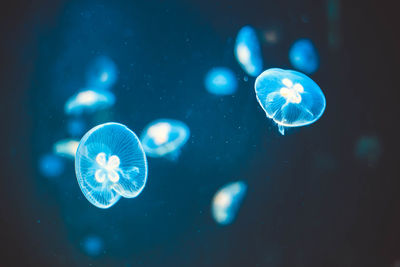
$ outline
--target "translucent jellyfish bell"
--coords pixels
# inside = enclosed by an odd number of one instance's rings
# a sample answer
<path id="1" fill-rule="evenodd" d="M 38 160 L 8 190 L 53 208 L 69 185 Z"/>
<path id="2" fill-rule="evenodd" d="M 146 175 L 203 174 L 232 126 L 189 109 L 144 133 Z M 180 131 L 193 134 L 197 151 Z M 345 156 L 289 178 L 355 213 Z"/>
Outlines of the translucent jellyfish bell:
<path id="1" fill-rule="evenodd" d="M 83 193 L 90 203 L 100 208 L 108 208 L 115 204 L 121 197 L 130 198 L 138 196 L 144 188 L 147 178 L 147 162 L 146 157 L 140 142 L 135 133 L 122 124 L 110 122 L 96 126 L 84 135 L 79 144 L 75 160 L 75 169 L 78 182 Z"/>
<path id="2" fill-rule="evenodd" d="M 39 160 L 39 169 L 42 175 L 43 175 L 49 178 L 60 176 L 63 172 L 65 167 L 64 164 L 63 160 L 59 157 L 55 155 L 51 154 L 46 154 L 42 156 L 41 156 Z"/>
<path id="3" fill-rule="evenodd" d="M 102 251 L 104 246 L 103 242 L 101 238 L 95 235 L 92 235 L 85 237 L 82 242 L 82 247 L 85 252 L 86 253 L 90 256 L 96 256 L 100 255 Z"/>
<path id="4" fill-rule="evenodd" d="M 319 65 L 319 57 L 316 49 L 314 45 L 311 40 L 307 39 L 300 39 L 294 42 L 291 47 L 289 53 L 289 59 L 291 64 L 294 68 L 299 70 L 305 73 L 310 74 L 314 73 L 318 69 Z"/>
<path id="5" fill-rule="evenodd" d="M 311 124 L 318 120 L 322 115 L 325 109 L 326 103 L 325 97 L 319 86 L 309 77 L 296 71 L 273 68 L 265 71 L 257 77 L 255 84 L 255 88 L 257 99 L 263 109 L 266 113 L 267 117 L 273 119 L 278 125 L 280 132 L 283 136 L 285 127 L 297 127 Z"/>
<path id="6" fill-rule="evenodd" d="M 180 149 L 187 141 L 190 135 L 190 131 L 188 127 L 183 122 L 175 120 L 169 119 L 160 119 L 155 121 L 154 121 L 147 126 L 143 132 L 141 138 L 144 150 L 148 156 L 157 157 L 170 156 L 172 160 L 178 157 Z"/>
<path id="7" fill-rule="evenodd" d="M 89 65 L 87 75 L 87 83 L 89 87 L 97 88 L 102 89 L 109 89 L 116 82 L 117 78 L 117 73 L 118 71 L 115 63 L 109 58 L 105 56 L 99 56 Z"/>
<path id="8" fill-rule="evenodd" d="M 215 221 L 220 224 L 225 225 L 232 223 L 236 217 L 241 204 L 245 196 L 247 190 L 247 186 L 242 180 L 237 182 L 229 183 L 220 189 L 214 196 L 212 204 L 212 214 Z"/>
<path id="9" fill-rule="evenodd" d="M 236 91 L 237 87 L 237 82 L 236 78 L 234 74 L 230 69 L 223 67 L 215 67 L 210 70 L 207 74 L 205 78 L 205 86 L 208 92 L 217 95 L 228 95 L 232 94 Z"/>
<path id="10" fill-rule="evenodd" d="M 241 28 L 236 38 L 235 48 L 234 53 L 235 51 L 235 56 L 238 61 L 245 72 L 249 75 L 254 77 L 260 74 L 263 68 L 263 64 L 261 50 L 258 38 L 256 33 L 254 29 L 250 26 L 246 26 Z"/>
<path id="11" fill-rule="evenodd" d="M 71 139 L 65 139 L 63 140 L 57 141 L 53 146 L 53 152 L 57 155 L 73 159 L 75 158 L 76 153 L 79 143 L 78 141 Z"/>
<path id="12" fill-rule="evenodd" d="M 97 90 L 98 91 L 90 90 L 83 90 L 68 99 L 64 107 L 65 113 L 69 115 L 71 114 L 75 115 L 79 115 L 85 112 L 91 113 L 97 110 L 108 108 L 114 105 L 115 101 L 115 96 L 111 92 L 107 91 L 103 91 Z"/>

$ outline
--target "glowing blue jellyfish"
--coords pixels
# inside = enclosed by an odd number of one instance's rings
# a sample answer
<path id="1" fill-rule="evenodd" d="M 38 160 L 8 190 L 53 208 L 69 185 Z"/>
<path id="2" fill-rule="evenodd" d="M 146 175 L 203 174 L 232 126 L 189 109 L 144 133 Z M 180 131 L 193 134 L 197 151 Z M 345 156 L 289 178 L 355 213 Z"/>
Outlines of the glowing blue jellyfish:
<path id="1" fill-rule="evenodd" d="M 100 208 L 108 208 L 115 204 L 121 197 L 129 198 L 133 198 L 139 195 L 143 189 L 145 185 L 147 177 L 147 162 L 146 157 L 140 142 L 136 135 L 132 131 L 122 124 L 112 122 L 99 125 L 95 127 L 85 134 L 79 144 L 75 160 L 75 169 L 78 182 L 83 193 L 90 203 Z"/>
<path id="2" fill-rule="evenodd" d="M 117 74 L 118 70 L 114 62 L 109 58 L 105 56 L 99 56 L 89 65 L 87 75 L 87 85 L 90 87 L 97 88 L 105 90 L 110 88 L 116 82 L 117 78 Z"/>
<path id="3" fill-rule="evenodd" d="M 160 157 L 167 156 L 171 159 L 176 159 L 179 155 L 181 147 L 186 143 L 188 139 L 190 134 L 190 130 L 183 122 L 175 120 L 169 119 L 159 119 L 149 124 L 145 129 L 142 134 L 141 138 L 144 150 L 148 156 L 155 157 Z"/>
<path id="4" fill-rule="evenodd" d="M 69 119 L 67 123 L 67 130 L 70 135 L 75 137 L 79 136 L 81 137 L 85 131 L 85 128 L 86 126 L 84 121 L 78 117 L 74 117 L 70 119 Z"/>
<path id="5" fill-rule="evenodd" d="M 254 77 L 260 74 L 262 70 L 263 66 L 262 56 L 261 51 L 260 45 L 255 30 L 249 26 L 244 26 L 239 32 L 236 38 L 235 49 L 234 51 L 236 58 L 245 72 L 249 75 Z"/>
<path id="6" fill-rule="evenodd" d="M 114 105 L 115 101 L 115 97 L 111 92 L 107 91 L 103 91 L 97 90 L 98 91 L 90 90 L 83 90 L 75 95 L 68 99 L 64 107 L 65 113 L 69 115 L 71 114 L 75 115 L 79 115 L 85 112 L 89 112 L 87 113 L 93 112 L 97 110 L 108 108 Z"/>
<path id="7" fill-rule="evenodd" d="M 90 256 L 99 256 L 101 253 L 103 249 L 104 245 L 102 240 L 100 237 L 93 235 L 92 235 L 85 237 L 81 244 L 84 251 Z"/>
<path id="8" fill-rule="evenodd" d="M 230 69 L 223 67 L 215 67 L 210 70 L 207 74 L 205 80 L 205 86 L 208 92 L 217 95 L 228 95 L 232 94 L 236 91 L 237 87 L 237 82 L 236 78 L 234 74 Z"/>
<path id="9" fill-rule="evenodd" d="M 307 39 L 298 39 L 291 47 L 289 53 L 289 60 L 293 67 L 305 73 L 310 74 L 314 73 L 318 69 L 319 65 L 319 57 L 316 49 L 314 45 L 311 40 Z"/>
<path id="10" fill-rule="evenodd" d="M 60 176 L 63 172 L 65 167 L 64 164 L 63 160 L 59 157 L 55 155 L 51 154 L 46 154 L 42 156 L 41 156 L 39 160 L 39 169 L 41 174 L 49 178 Z"/>
<path id="11" fill-rule="evenodd" d="M 257 77 L 255 84 L 256 95 L 259 103 L 266 113 L 267 117 L 273 119 L 278 125 L 280 132 L 283 136 L 285 127 L 296 127 L 308 125 L 313 123 L 319 119 L 325 110 L 326 102 L 325 97 L 320 88 L 314 81 L 307 76 L 296 71 L 273 68 L 265 71 Z"/>
<path id="12" fill-rule="evenodd" d="M 247 185 L 242 181 L 230 183 L 220 189 L 214 196 L 212 204 L 212 215 L 216 222 L 222 225 L 226 225 L 232 223 L 236 217 L 241 204 L 246 194 L 247 189 Z"/>
<path id="13" fill-rule="evenodd" d="M 53 145 L 53 152 L 57 155 L 72 159 L 74 159 L 76 154 L 76 153 L 79 143 L 78 141 L 71 139 L 64 139 L 57 142 Z"/>

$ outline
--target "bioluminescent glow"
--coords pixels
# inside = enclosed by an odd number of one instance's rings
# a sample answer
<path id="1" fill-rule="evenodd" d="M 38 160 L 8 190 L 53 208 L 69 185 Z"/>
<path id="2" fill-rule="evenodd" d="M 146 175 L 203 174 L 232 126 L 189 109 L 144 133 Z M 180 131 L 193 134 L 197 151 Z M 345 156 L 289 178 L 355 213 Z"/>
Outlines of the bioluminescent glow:
<path id="1" fill-rule="evenodd" d="M 130 198 L 138 196 L 144 188 L 147 178 L 147 162 L 146 157 L 140 142 L 135 133 L 122 124 L 110 122 L 96 126 L 84 135 L 79 144 L 75 160 L 75 169 L 78 183 L 84 195 L 88 201 L 97 207 L 105 209 L 110 207 L 116 203 L 121 197 Z"/>
<path id="2" fill-rule="evenodd" d="M 318 69 L 319 65 L 319 57 L 316 49 L 314 45 L 311 40 L 307 39 L 298 39 L 291 47 L 289 53 L 289 60 L 292 66 L 296 69 L 308 74 L 312 74 Z"/>
<path id="3" fill-rule="evenodd" d="M 234 53 L 235 51 L 235 56 L 238 61 L 245 72 L 249 75 L 254 77 L 260 74 L 263 67 L 263 63 L 260 45 L 257 35 L 254 29 L 250 26 L 246 26 L 241 28 L 236 38 L 235 48 Z"/>
<path id="4" fill-rule="evenodd" d="M 151 123 L 146 127 L 141 136 L 143 147 L 147 155 L 152 157 L 156 157 L 171 156 L 172 159 L 176 158 L 179 154 L 180 149 L 187 141 L 189 137 L 190 133 L 188 126 L 180 121 L 169 119 L 159 119 Z"/>
<path id="5" fill-rule="evenodd" d="M 94 235 L 90 235 L 83 239 L 83 240 L 81 244 L 83 249 L 87 255 L 92 256 L 99 256 L 104 248 L 104 245 L 102 239 L 99 237 Z"/>
<path id="6" fill-rule="evenodd" d="M 79 143 L 78 141 L 71 139 L 65 139 L 63 140 L 57 141 L 53 146 L 53 152 L 57 155 L 73 159 L 75 158 L 76 153 Z"/>
<path id="7" fill-rule="evenodd" d="M 356 142 L 355 149 L 355 156 L 360 160 L 366 162 L 368 166 L 372 167 L 376 165 L 377 164 L 382 153 L 382 146 L 380 141 L 377 136 L 371 135 L 360 136 L 359 138 Z"/>
<path id="8" fill-rule="evenodd" d="M 280 132 L 283 136 L 285 127 L 296 127 L 308 125 L 313 123 L 321 117 L 325 109 L 326 103 L 325 97 L 319 86 L 309 77 L 297 71 L 274 68 L 265 71 L 257 77 L 255 84 L 256 98 L 266 113 L 267 117 L 273 119 L 278 125 Z"/>
<path id="9" fill-rule="evenodd" d="M 78 118 L 70 118 L 67 123 L 67 130 L 70 135 L 74 137 L 80 137 L 84 134 L 86 125 L 85 126 L 85 122 L 82 119 Z"/>
<path id="10" fill-rule="evenodd" d="M 231 224 L 235 219 L 241 204 L 246 194 L 247 189 L 247 185 L 242 181 L 230 183 L 220 189 L 214 196 L 212 204 L 212 215 L 215 221 L 220 224 L 223 225 Z"/>
<path id="11" fill-rule="evenodd" d="M 237 81 L 234 73 L 230 69 L 223 67 L 215 67 L 210 70 L 207 74 L 205 78 L 205 86 L 208 92 L 217 95 L 228 95 L 232 94 L 236 91 L 237 87 Z"/>
<path id="12" fill-rule="evenodd" d="M 51 154 L 46 154 L 42 156 L 41 156 L 39 160 L 39 170 L 42 175 L 46 177 L 51 178 L 59 176 L 63 173 L 65 167 L 64 164 L 63 160 L 59 157 L 55 155 Z"/>
<path id="13" fill-rule="evenodd" d="M 93 88 L 104 89 L 108 89 L 113 86 L 117 79 L 117 75 L 118 71 L 115 63 L 109 58 L 105 56 L 99 56 L 88 66 L 87 77 L 87 86 Z"/>
<path id="14" fill-rule="evenodd" d="M 114 105 L 115 101 L 115 97 L 111 92 L 107 91 L 103 91 L 97 90 L 98 91 L 90 90 L 83 90 L 68 99 L 64 107 L 65 113 L 69 115 L 71 114 L 75 115 L 79 115 L 85 112 L 91 113 L 97 110 L 108 108 Z"/>

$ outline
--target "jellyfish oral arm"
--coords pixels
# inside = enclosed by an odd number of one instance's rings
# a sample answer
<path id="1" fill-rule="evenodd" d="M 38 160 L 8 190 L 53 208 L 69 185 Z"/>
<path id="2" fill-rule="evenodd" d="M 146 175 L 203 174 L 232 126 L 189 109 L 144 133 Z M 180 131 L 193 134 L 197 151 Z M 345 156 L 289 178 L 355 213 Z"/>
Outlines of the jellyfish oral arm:
<path id="1" fill-rule="evenodd" d="M 106 181 L 107 176 L 108 180 L 114 183 L 118 182 L 120 177 L 117 171 L 120 164 L 120 160 L 118 156 L 114 155 L 110 156 L 107 162 L 106 155 L 104 152 L 100 152 L 96 157 L 96 162 L 99 166 L 100 167 L 95 173 L 95 178 L 97 182 L 102 183 Z"/>

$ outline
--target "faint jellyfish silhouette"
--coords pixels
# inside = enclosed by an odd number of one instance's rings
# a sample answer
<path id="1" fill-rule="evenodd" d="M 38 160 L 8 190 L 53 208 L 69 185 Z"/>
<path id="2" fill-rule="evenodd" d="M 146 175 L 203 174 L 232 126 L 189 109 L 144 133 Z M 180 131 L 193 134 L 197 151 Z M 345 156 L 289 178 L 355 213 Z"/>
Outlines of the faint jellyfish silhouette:
<path id="1" fill-rule="evenodd" d="M 54 154 L 64 157 L 72 159 L 76 158 L 75 157 L 76 153 L 79 143 L 78 141 L 71 139 L 62 139 L 64 140 L 57 141 L 53 146 L 53 150 Z"/>
<path id="2" fill-rule="evenodd" d="M 50 154 L 46 154 L 42 156 L 41 156 L 39 160 L 39 170 L 42 175 L 46 177 L 51 178 L 59 176 L 63 173 L 65 167 L 62 159 L 56 155 Z"/>
<path id="3" fill-rule="evenodd" d="M 67 130 L 70 135 L 74 137 L 82 136 L 85 130 L 86 124 L 85 126 L 85 122 L 81 119 L 77 117 L 78 118 L 73 117 L 75 118 L 70 118 L 67 123 Z"/>
<path id="4" fill-rule="evenodd" d="M 355 156 L 360 160 L 365 162 L 369 165 L 367 166 L 373 167 L 377 164 L 382 153 L 382 148 L 381 143 L 377 136 L 370 135 L 366 135 L 358 138 L 358 139 L 355 146 Z"/>
<path id="5" fill-rule="evenodd" d="M 236 91 L 237 87 L 237 82 L 236 78 L 234 74 L 230 69 L 223 67 L 215 67 L 210 70 L 207 74 L 205 78 L 205 86 L 208 92 L 217 95 L 228 95 L 232 94 Z"/>
<path id="6" fill-rule="evenodd" d="M 92 90 L 88 90 L 84 90 L 79 92 L 68 99 L 64 107 L 65 113 L 69 115 L 80 115 L 84 112 L 90 113 L 98 110 L 108 108 L 114 105 L 115 101 L 115 96 L 111 92 L 107 91 L 102 91 L 98 90 L 96 91 Z"/>
<path id="7" fill-rule="evenodd" d="M 180 153 L 180 149 L 187 141 L 189 137 L 190 133 L 188 126 L 180 121 L 169 119 L 160 119 L 150 123 L 143 132 L 141 136 L 143 147 L 147 155 L 151 157 L 163 157 L 165 156 L 172 160 L 177 159 Z"/>
<path id="8" fill-rule="evenodd" d="M 89 64 L 87 74 L 87 85 L 90 87 L 97 88 L 105 90 L 113 86 L 117 79 L 117 73 L 118 71 L 116 65 L 109 57 L 103 56 L 99 56 Z"/>
<path id="9" fill-rule="evenodd" d="M 81 245 L 83 249 L 86 254 L 93 257 L 98 256 L 99 256 L 104 248 L 103 240 L 99 237 L 95 235 L 90 235 L 86 237 L 85 237 L 81 243 Z"/>
<path id="10" fill-rule="evenodd" d="M 318 69 L 319 65 L 319 57 L 316 49 L 314 45 L 311 40 L 307 39 L 300 39 L 296 41 L 291 47 L 289 51 L 289 60 L 292 66 L 297 69 L 305 73 L 310 74 L 314 73 Z"/>
<path id="11" fill-rule="evenodd" d="M 218 190 L 214 196 L 212 204 L 212 214 L 215 221 L 220 224 L 223 225 L 231 224 L 236 217 L 241 204 L 246 194 L 247 188 L 246 182 L 241 181 L 230 183 L 224 186 L 219 190 Z"/>
<path id="12" fill-rule="evenodd" d="M 236 38 L 235 48 L 234 50 L 236 58 L 245 72 L 249 75 L 254 77 L 260 74 L 262 70 L 263 64 L 261 50 L 257 35 L 254 29 L 250 26 L 246 26 L 241 28 Z"/>
<path id="13" fill-rule="evenodd" d="M 285 70 L 276 68 L 272 68 L 265 71 L 257 77 L 255 84 L 256 96 L 259 103 L 266 113 L 267 117 L 271 119 L 278 124 L 279 131 L 283 135 L 286 127 L 297 127 L 311 124 L 318 120 L 322 115 L 325 109 L 326 103 L 325 97 L 319 86 L 311 79 L 307 76 L 299 72 L 290 70 Z"/>
<path id="14" fill-rule="evenodd" d="M 79 144 L 75 160 L 75 169 L 78 182 L 82 192 L 89 202 L 97 207 L 105 209 L 110 207 L 116 203 L 120 198 L 120 196 L 127 198 L 133 198 L 139 195 L 145 186 L 147 178 L 147 162 L 146 157 L 140 142 L 135 133 L 122 124 L 110 122 L 96 126 L 84 135 Z"/>

